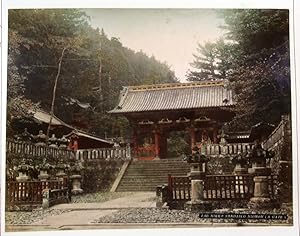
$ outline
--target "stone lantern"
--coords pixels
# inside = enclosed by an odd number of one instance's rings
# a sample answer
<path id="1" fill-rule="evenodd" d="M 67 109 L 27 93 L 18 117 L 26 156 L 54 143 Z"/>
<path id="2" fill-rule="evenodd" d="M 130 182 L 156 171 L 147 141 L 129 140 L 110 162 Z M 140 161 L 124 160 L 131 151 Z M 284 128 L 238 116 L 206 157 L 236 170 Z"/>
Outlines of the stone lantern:
<path id="1" fill-rule="evenodd" d="M 46 146 L 47 139 L 47 135 L 44 134 L 42 130 L 39 130 L 39 134 L 34 137 L 35 141 L 36 141 L 36 145 L 39 146 Z"/>
<path id="2" fill-rule="evenodd" d="M 32 139 L 32 134 L 29 133 L 27 129 L 28 128 L 25 128 L 23 133 L 21 135 L 21 140 L 26 143 L 31 143 Z"/>
<path id="3" fill-rule="evenodd" d="M 203 154 L 201 154 L 197 146 L 196 145 L 193 149 L 193 150 L 191 155 L 187 156 L 186 160 L 190 165 L 191 170 L 189 174 L 187 175 L 190 177 L 191 181 L 191 201 L 186 202 L 184 208 L 189 211 L 194 211 L 199 212 L 209 210 L 211 209 L 211 202 L 207 201 L 204 200 L 204 179 L 206 171 L 206 163 L 207 163 L 209 159 Z"/>
<path id="4" fill-rule="evenodd" d="M 250 161 L 253 167 L 249 169 L 249 173 L 255 174 L 254 175 L 254 196 L 250 199 L 249 206 L 249 207 L 253 208 L 260 209 L 268 208 L 272 206 L 272 202 L 270 198 L 270 194 L 268 188 L 268 177 L 271 173 L 271 168 L 267 168 L 266 165 L 266 160 L 275 156 L 274 152 L 271 152 L 263 149 L 261 145 L 257 140 L 253 149 L 251 153 L 250 154 Z"/>
<path id="5" fill-rule="evenodd" d="M 251 152 L 249 154 L 248 152 L 248 157 L 251 164 L 251 168 L 247 169 L 250 174 L 259 175 L 270 175 L 271 173 L 271 168 L 267 167 L 266 164 L 266 160 L 271 158 L 275 155 L 273 151 L 268 151 L 262 148 L 262 145 L 258 142 L 260 141 L 256 140 L 253 148 Z"/>
<path id="6" fill-rule="evenodd" d="M 45 158 L 44 158 L 42 163 L 36 167 L 37 171 L 38 169 L 40 173 L 38 176 L 39 180 L 42 181 L 47 181 L 49 178 L 50 177 L 48 173 L 49 170 L 53 168 L 52 167 L 49 163 L 47 163 Z"/>
<path id="7" fill-rule="evenodd" d="M 58 164 L 57 164 L 55 168 L 56 168 L 57 171 L 56 176 L 59 179 L 57 180 L 63 181 L 64 181 L 64 180 L 67 175 L 65 172 L 67 168 L 68 170 L 69 165 L 65 164 L 60 160 Z"/>
<path id="8" fill-rule="evenodd" d="M 57 140 L 59 145 L 59 148 L 62 149 L 67 149 L 67 148 L 69 141 L 65 136 L 61 136 L 63 137 Z"/>
<path id="9" fill-rule="evenodd" d="M 206 164 L 208 161 L 209 160 L 206 156 L 206 155 L 200 153 L 199 149 L 196 145 L 193 149 L 192 154 L 187 156 L 186 160 L 190 165 L 190 173 L 187 175 L 192 179 L 200 179 L 204 177 L 205 176 L 206 168 Z"/>
<path id="10" fill-rule="evenodd" d="M 219 144 L 222 145 L 226 145 L 227 143 L 227 142 L 226 138 L 230 137 L 225 133 L 224 129 L 222 129 L 221 132 L 217 137 L 220 139 Z"/>
<path id="11" fill-rule="evenodd" d="M 70 177 L 70 178 L 72 182 L 72 188 L 71 193 L 75 195 L 83 193 L 83 191 L 81 187 L 81 182 L 82 178 L 81 174 L 81 170 L 83 170 L 83 167 L 80 162 L 76 162 L 73 166 L 70 167 L 70 172 L 73 174 Z"/>
<path id="12" fill-rule="evenodd" d="M 48 139 L 49 147 L 56 148 L 58 148 L 58 144 L 57 146 L 58 140 L 55 136 L 55 134 L 52 134 L 51 138 Z"/>
<path id="13" fill-rule="evenodd" d="M 33 166 L 26 164 L 26 163 L 25 159 L 23 159 L 20 164 L 17 168 L 18 173 L 18 177 L 16 177 L 16 180 L 19 182 L 27 181 L 30 180 L 29 171 L 33 169 Z"/>
<path id="14" fill-rule="evenodd" d="M 232 157 L 234 158 L 231 159 L 232 164 L 236 165 L 235 166 L 234 170 L 234 174 L 237 175 L 247 174 L 248 172 L 247 167 L 248 161 L 247 154 L 244 154 L 240 152 L 236 155 Z"/>

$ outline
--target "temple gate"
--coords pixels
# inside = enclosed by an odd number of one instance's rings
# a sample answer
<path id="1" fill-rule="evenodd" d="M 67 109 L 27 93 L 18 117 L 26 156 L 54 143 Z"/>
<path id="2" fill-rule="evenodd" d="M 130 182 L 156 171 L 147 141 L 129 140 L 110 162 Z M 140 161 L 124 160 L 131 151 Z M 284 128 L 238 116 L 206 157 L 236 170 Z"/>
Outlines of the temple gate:
<path id="1" fill-rule="evenodd" d="M 220 142 L 220 130 L 225 123 L 233 119 L 234 113 L 231 108 L 234 106 L 233 95 L 231 90 L 227 88 L 226 82 L 222 81 L 188 83 L 180 83 L 149 85 L 124 87 L 120 95 L 120 100 L 117 106 L 108 113 L 119 115 L 124 115 L 129 121 L 133 130 L 132 135 L 132 143 L 135 158 L 142 159 L 153 159 L 158 158 L 163 159 L 167 157 L 167 139 L 171 131 L 183 131 L 187 133 L 189 137 L 188 143 L 192 149 L 195 145 L 201 148 L 207 144 Z"/>

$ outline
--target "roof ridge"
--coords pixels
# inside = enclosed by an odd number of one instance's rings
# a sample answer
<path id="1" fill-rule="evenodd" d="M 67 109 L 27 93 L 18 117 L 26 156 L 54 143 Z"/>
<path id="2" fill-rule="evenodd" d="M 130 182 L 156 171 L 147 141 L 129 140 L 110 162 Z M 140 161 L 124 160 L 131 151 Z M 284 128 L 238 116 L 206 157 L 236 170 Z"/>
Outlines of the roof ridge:
<path id="1" fill-rule="evenodd" d="M 157 84 L 145 85 L 129 86 L 126 88 L 131 91 L 153 90 L 180 88 L 202 87 L 220 86 L 224 86 L 225 85 L 225 81 L 223 80 L 217 80 L 213 81 L 201 81 L 197 82 L 179 83 L 173 83 Z"/>

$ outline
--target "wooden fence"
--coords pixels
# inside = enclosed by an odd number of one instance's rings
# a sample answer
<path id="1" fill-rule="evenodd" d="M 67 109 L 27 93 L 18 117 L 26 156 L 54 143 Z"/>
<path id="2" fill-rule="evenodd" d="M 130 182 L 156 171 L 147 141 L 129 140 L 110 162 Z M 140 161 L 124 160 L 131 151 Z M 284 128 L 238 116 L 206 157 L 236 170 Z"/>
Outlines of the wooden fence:
<path id="1" fill-rule="evenodd" d="M 231 143 L 227 144 L 207 144 L 204 150 L 205 153 L 203 154 L 210 155 L 221 155 L 236 154 L 240 152 L 244 152 L 249 151 L 253 148 L 253 144 L 251 143 Z"/>
<path id="2" fill-rule="evenodd" d="M 44 156 L 42 157 L 61 158 L 63 157 L 68 158 L 74 156 L 74 152 L 70 150 L 64 149 L 55 148 L 47 146 L 38 146 L 34 144 L 30 143 L 20 142 L 12 140 L 7 140 L 6 143 L 6 152 L 12 154 L 22 155 L 24 156 L 26 155 L 32 157 L 39 157 Z"/>
<path id="3" fill-rule="evenodd" d="M 253 196 L 254 190 L 254 186 L 253 175 L 246 174 L 244 175 L 208 175 L 203 178 L 204 182 L 204 190 L 203 192 L 204 196 L 204 200 L 216 201 L 231 200 L 248 200 Z M 191 179 L 187 176 L 174 176 L 168 175 L 168 195 L 169 201 L 187 201 L 191 200 Z M 270 175 L 268 182 L 268 187 L 271 200 L 272 199 L 276 199 L 278 195 L 277 190 L 277 176 Z"/>
<path id="4" fill-rule="evenodd" d="M 6 187 L 6 206 L 11 207 L 26 205 L 27 206 L 41 205 L 43 198 L 43 189 L 49 189 L 50 199 L 50 203 L 54 204 L 60 201 L 64 198 L 65 200 L 68 196 L 68 189 L 66 181 L 52 180 L 47 181 L 31 181 L 21 182 L 11 181 L 7 182 Z"/>
<path id="5" fill-rule="evenodd" d="M 211 175 L 205 177 L 204 182 L 204 199 L 209 200 L 241 200 L 250 199 L 253 195 L 254 187 L 253 176 L 251 175 Z"/>
<path id="6" fill-rule="evenodd" d="M 191 198 L 191 182 L 188 176 L 174 176 L 168 175 L 168 194 L 171 201 L 189 201 Z"/>
<path id="7" fill-rule="evenodd" d="M 129 147 L 116 147 L 115 148 L 111 148 L 91 149 L 81 149 L 77 150 L 76 155 L 76 159 L 81 161 L 97 159 L 129 159 L 131 158 L 130 149 Z"/>

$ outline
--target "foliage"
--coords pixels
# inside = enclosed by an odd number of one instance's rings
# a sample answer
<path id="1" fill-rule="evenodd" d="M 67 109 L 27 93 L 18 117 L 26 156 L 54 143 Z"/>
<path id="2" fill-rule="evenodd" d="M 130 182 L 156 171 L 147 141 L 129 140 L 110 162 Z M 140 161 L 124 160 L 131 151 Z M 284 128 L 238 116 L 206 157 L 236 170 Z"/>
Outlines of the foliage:
<path id="1" fill-rule="evenodd" d="M 168 152 L 168 158 L 174 158 L 183 157 L 183 155 L 191 154 L 190 153 L 191 151 L 188 142 L 186 141 L 187 139 L 188 138 L 184 137 L 184 132 L 171 132 L 167 140 Z"/>
<path id="2" fill-rule="evenodd" d="M 203 45 L 199 45 L 198 52 L 192 65 L 198 70 L 189 73 L 188 78 L 193 81 L 219 78 L 226 79 L 230 82 L 229 86 L 233 89 L 237 104 L 235 109 L 236 115 L 235 119 L 230 123 L 230 130 L 247 130 L 254 124 L 263 121 L 277 124 L 280 120 L 282 114 L 289 113 L 291 109 L 290 86 L 289 29 L 289 15 L 288 10 L 267 10 L 249 9 L 243 10 L 239 9 L 229 10 L 219 10 L 219 14 L 224 20 L 224 25 L 221 27 L 227 31 L 225 39 L 214 42 L 209 42 Z"/>
<path id="3" fill-rule="evenodd" d="M 16 31 L 10 30 L 9 33 L 9 37 L 10 39 L 8 47 L 8 72 L 7 76 L 8 76 L 7 84 L 8 88 L 7 97 L 7 135 L 9 136 L 14 132 L 10 129 L 10 125 L 13 119 L 18 118 L 31 116 L 29 111 L 37 107 L 37 104 L 33 104 L 30 99 L 26 99 L 24 96 L 24 84 L 26 77 L 20 75 L 18 69 L 16 65 L 16 59 L 20 54 L 19 47 L 21 43 L 23 43 L 20 37 Z"/>
<path id="4" fill-rule="evenodd" d="M 9 29 L 17 33 L 22 40 L 15 65 L 20 75 L 28 79 L 24 82 L 24 88 L 25 98 L 37 103 L 45 110 L 49 111 L 51 103 L 53 86 L 58 66 L 58 61 L 64 49 L 65 51 L 62 63 L 61 73 L 58 80 L 54 114 L 66 122 L 84 130 L 95 133 L 101 136 L 105 133 L 109 136 L 126 133 L 128 128 L 124 120 L 112 117 L 106 113 L 116 105 L 119 97 L 119 93 L 123 86 L 136 85 L 148 83 L 154 83 L 177 82 L 174 73 L 166 64 L 158 62 L 154 57 L 149 57 L 142 52 L 135 52 L 123 46 L 120 40 L 114 37 L 109 39 L 103 30 L 95 29 L 89 25 L 89 20 L 83 11 L 75 9 L 37 9 L 33 10 L 9 10 Z M 9 42 L 13 39 L 9 36 Z"/>
<path id="5" fill-rule="evenodd" d="M 232 122 L 232 126 L 241 129 L 241 126 L 247 127 L 261 121 L 265 121 L 271 123 L 277 123 L 281 120 L 281 115 L 290 112 L 290 75 L 289 52 L 289 38 L 288 11 L 284 10 L 233 10 L 223 12 L 226 25 L 224 26 L 228 31 L 228 39 L 233 40 L 237 42 L 236 50 L 238 53 L 233 62 L 234 66 L 234 71 L 228 78 L 235 92 L 237 100 L 237 118 Z"/>
<path id="6" fill-rule="evenodd" d="M 187 81 L 199 81 L 219 79 L 226 79 L 232 68 L 231 59 L 233 55 L 233 50 L 231 49 L 235 46 L 233 44 L 225 43 L 224 39 L 220 38 L 215 42 L 206 42 L 202 45 L 198 43 L 197 54 L 193 54 L 194 60 L 190 65 L 196 70 L 189 70 L 187 73 Z"/>

